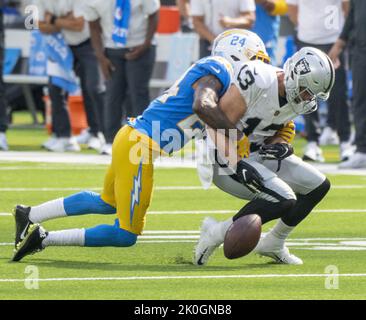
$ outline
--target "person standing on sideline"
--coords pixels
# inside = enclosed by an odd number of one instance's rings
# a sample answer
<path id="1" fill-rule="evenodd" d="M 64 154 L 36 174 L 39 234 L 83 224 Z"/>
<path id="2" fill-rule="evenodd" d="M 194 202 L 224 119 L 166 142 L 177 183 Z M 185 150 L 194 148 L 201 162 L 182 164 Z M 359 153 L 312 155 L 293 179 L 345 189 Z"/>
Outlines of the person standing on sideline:
<path id="1" fill-rule="evenodd" d="M 181 19 L 181 31 L 184 33 L 189 32 L 193 32 L 193 26 L 190 7 L 190 0 L 176 0 L 176 4 L 179 10 Z"/>
<path id="2" fill-rule="evenodd" d="M 325 0 L 321 1 L 313 0 L 287 0 L 289 18 L 297 28 L 297 45 L 299 50 L 303 47 L 311 46 L 319 49 L 326 53 L 330 50 L 340 34 L 349 9 L 349 0 Z M 305 126 L 308 137 L 308 143 L 305 148 L 304 153 L 304 160 L 324 162 L 322 151 L 319 147 L 319 143 L 321 140 L 330 142 L 330 137 L 333 130 L 337 132 L 340 142 L 340 157 L 341 161 L 346 161 L 354 152 L 354 148 L 349 141 L 350 139 L 351 127 L 349 107 L 347 103 L 347 88 L 346 71 L 343 63 L 341 68 L 336 70 L 334 87 L 328 101 L 328 113 L 327 126 L 321 138 L 321 131 L 318 111 L 312 113 L 304 116 L 305 120 Z M 345 60 L 342 54 L 341 59 Z"/>
<path id="3" fill-rule="evenodd" d="M 266 50 L 271 60 L 271 64 L 277 66 L 276 56 L 276 52 L 278 40 L 280 23 L 280 15 L 287 13 L 287 5 L 285 0 L 256 0 L 256 20 L 252 30 L 254 32 L 260 37 L 266 46 Z"/>
<path id="4" fill-rule="evenodd" d="M 339 69 L 342 69 L 342 52 L 347 44 L 352 40 L 354 44 L 352 51 L 352 58 L 351 62 L 352 68 L 353 90 L 353 112 L 355 127 L 355 134 L 356 153 L 350 157 L 348 161 L 341 163 L 339 167 L 345 169 L 366 168 L 366 92 L 365 88 L 366 60 L 366 25 L 364 21 L 366 14 L 366 1 L 362 0 L 351 0 L 350 7 L 350 11 L 341 34 L 329 52 L 330 57 Z"/>
<path id="5" fill-rule="evenodd" d="M 7 105 L 5 99 L 5 87 L 2 76 L 3 72 L 4 47 L 4 35 L 3 12 L 2 8 L 3 4 L 3 1 L 0 1 L 0 58 L 0 150 L 4 151 L 8 150 L 8 145 L 6 137 L 7 125 L 8 125 L 7 110 Z"/>
<path id="6" fill-rule="evenodd" d="M 154 37 L 157 28 L 160 4 L 159 0 L 90 0 L 84 2 L 84 15 L 90 26 L 92 41 L 101 67 L 106 80 L 106 93 L 104 119 L 104 124 L 106 143 L 101 154 L 111 154 L 113 140 L 121 126 L 121 122 L 125 122 L 124 116 L 135 117 L 142 113 L 149 104 L 149 84 L 155 62 L 156 52 Z M 124 112 L 123 107 L 128 93 L 130 111 Z"/>
<path id="7" fill-rule="evenodd" d="M 195 31 L 200 35 L 200 58 L 211 55 L 211 46 L 217 35 L 228 29 L 237 28 L 250 29 L 253 25 L 255 21 L 255 0 L 229 0 L 225 1 L 219 0 L 191 0 L 191 14 L 193 18 L 193 23 Z"/>
<path id="8" fill-rule="evenodd" d="M 80 141 L 80 143 L 86 143 L 89 147 L 97 150 L 101 149 L 104 140 L 102 136 L 101 115 L 104 106 L 103 95 L 104 88 L 102 82 L 99 70 L 96 56 L 91 44 L 88 26 L 83 17 L 83 0 L 36 0 L 35 2 L 39 11 L 39 23 L 40 31 L 45 34 L 52 34 L 61 32 L 74 57 L 74 69 L 79 77 L 82 91 L 89 130 Z M 52 106 L 52 124 L 55 137 L 51 137 L 43 146 L 50 151 L 62 152 L 67 151 L 79 151 L 80 147 L 75 139 L 71 137 L 71 128 L 67 103 L 67 95 L 65 91 L 59 87 L 49 83 L 49 90 Z"/>

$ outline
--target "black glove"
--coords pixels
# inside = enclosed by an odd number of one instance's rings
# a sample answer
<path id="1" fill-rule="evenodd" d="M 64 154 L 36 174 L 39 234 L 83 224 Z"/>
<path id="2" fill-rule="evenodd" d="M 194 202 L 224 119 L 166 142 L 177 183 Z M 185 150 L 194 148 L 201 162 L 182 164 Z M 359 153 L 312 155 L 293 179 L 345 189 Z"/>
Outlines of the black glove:
<path id="1" fill-rule="evenodd" d="M 236 175 L 240 182 L 250 190 L 255 193 L 256 193 L 260 192 L 260 188 L 264 186 L 264 180 L 262 176 L 254 167 L 244 160 L 240 160 L 237 164 Z"/>
<path id="2" fill-rule="evenodd" d="M 285 143 L 276 143 L 274 144 L 262 145 L 259 150 L 258 152 L 261 157 L 266 160 L 280 160 L 280 161 L 290 156 L 294 153 L 293 147 L 289 144 Z"/>

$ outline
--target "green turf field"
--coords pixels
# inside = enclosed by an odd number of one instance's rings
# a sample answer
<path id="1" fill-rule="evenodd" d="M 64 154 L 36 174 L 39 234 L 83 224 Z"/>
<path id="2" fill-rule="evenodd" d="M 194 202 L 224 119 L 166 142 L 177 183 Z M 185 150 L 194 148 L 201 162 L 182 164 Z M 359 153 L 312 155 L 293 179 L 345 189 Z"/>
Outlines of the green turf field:
<path id="1" fill-rule="evenodd" d="M 207 214 L 219 219 L 226 219 L 244 203 L 214 188 L 207 191 L 197 188 L 183 189 L 184 186 L 199 187 L 199 182 L 194 169 L 157 169 L 155 175 L 155 189 L 144 235 L 133 248 L 105 248 L 51 247 L 36 255 L 27 257 L 19 263 L 11 263 L 14 228 L 13 217 L 6 214 L 11 212 L 13 206 L 18 203 L 34 205 L 47 200 L 71 194 L 78 190 L 89 189 L 98 191 L 102 184 L 105 166 L 89 165 L 41 164 L 0 162 L 0 299 L 250 299 L 366 299 L 366 234 L 365 176 L 329 176 L 334 187 L 326 198 L 307 219 L 293 233 L 289 242 L 290 250 L 304 260 L 304 266 L 289 266 L 272 264 L 268 258 L 260 258 L 253 254 L 238 260 L 224 259 L 222 247 L 218 249 L 207 266 L 199 267 L 192 265 L 191 260 L 201 221 Z M 65 218 L 43 223 L 48 230 L 94 226 L 102 223 L 113 224 L 114 216 L 89 215 L 81 217 Z M 26 289 L 32 283 L 31 276 L 41 279 L 38 289 Z M 341 274 L 338 280 L 327 276 L 328 271 Z M 339 289 L 326 289 L 327 284 L 333 285 Z M 326 269 L 333 265 L 338 269 Z M 264 226 L 264 230 L 270 228 L 269 224 Z"/>
<path id="2" fill-rule="evenodd" d="M 291 251 L 303 259 L 304 266 L 289 266 L 272 264 L 268 258 L 260 258 L 253 254 L 238 260 L 224 259 L 222 247 L 218 249 L 206 267 L 196 267 L 191 262 L 193 249 L 198 237 L 200 224 L 204 217 L 210 215 L 218 219 L 227 219 L 245 203 L 214 188 L 206 191 L 201 189 L 194 169 L 157 169 L 155 173 L 155 189 L 144 234 L 133 248 L 105 248 L 51 247 L 36 255 L 27 257 L 19 263 L 8 262 L 13 254 L 14 221 L 10 213 L 15 204 L 35 205 L 48 200 L 69 195 L 83 189 L 100 190 L 106 166 L 100 165 L 29 163 L 2 162 L 0 152 L 0 299 L 206 299 L 366 299 L 366 293 L 366 205 L 365 200 L 366 176 L 351 176 L 329 175 L 333 187 L 327 197 L 305 221 L 294 232 L 287 243 Z M 8 131 L 9 144 L 14 151 L 41 151 L 40 145 L 48 136 L 43 128 L 36 129 L 25 126 L 17 126 Z M 43 223 L 48 230 L 59 230 L 69 228 L 91 227 L 102 223 L 113 224 L 114 216 L 89 215 L 80 217 L 65 218 Z M 326 162 L 332 163 L 338 161 L 338 151 L 336 147 L 325 147 Z M 28 113 L 15 113 L 16 124 L 28 124 L 30 120 Z M 305 140 L 296 139 L 295 149 L 300 156 Z M 274 223 L 270 223 L 263 228 L 267 231 Z M 331 277 L 335 273 L 341 274 L 338 278 Z M 95 153 L 84 149 L 82 153 Z M 42 279 L 37 283 L 33 278 Z"/>

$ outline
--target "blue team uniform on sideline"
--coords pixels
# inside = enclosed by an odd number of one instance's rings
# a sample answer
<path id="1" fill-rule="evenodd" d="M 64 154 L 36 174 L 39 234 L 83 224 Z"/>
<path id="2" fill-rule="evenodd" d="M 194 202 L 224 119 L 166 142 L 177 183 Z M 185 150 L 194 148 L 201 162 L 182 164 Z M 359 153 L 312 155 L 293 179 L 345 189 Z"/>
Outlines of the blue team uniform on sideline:
<path id="1" fill-rule="evenodd" d="M 272 16 L 267 13 L 261 5 L 256 5 L 256 20 L 252 31 L 256 33 L 263 41 L 265 45 L 267 52 L 270 57 L 272 65 L 276 65 L 276 52 L 279 33 L 280 21 L 280 16 Z"/>
<path id="2" fill-rule="evenodd" d="M 147 135 L 153 140 L 158 143 L 161 149 L 168 153 L 171 153 L 180 149 L 191 139 L 201 132 L 204 126 L 196 114 L 192 110 L 194 99 L 194 93 L 193 84 L 199 79 L 208 75 L 213 75 L 218 78 L 222 85 L 222 91 L 219 93 L 220 97 L 225 93 L 231 84 L 232 68 L 230 64 L 222 57 L 207 57 L 200 60 L 187 70 L 185 74 L 168 90 L 161 96 L 152 101 L 142 115 L 129 122 L 130 126 Z"/>

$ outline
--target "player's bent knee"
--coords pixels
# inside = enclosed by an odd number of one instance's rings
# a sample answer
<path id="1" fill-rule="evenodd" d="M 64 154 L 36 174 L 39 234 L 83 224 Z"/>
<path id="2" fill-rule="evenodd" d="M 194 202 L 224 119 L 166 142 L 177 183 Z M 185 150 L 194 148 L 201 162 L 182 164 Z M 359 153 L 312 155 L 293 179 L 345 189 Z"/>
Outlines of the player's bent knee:
<path id="1" fill-rule="evenodd" d="M 293 199 L 283 199 L 277 202 L 272 202 L 262 199 L 257 199 L 248 203 L 233 217 L 233 221 L 237 220 L 239 217 L 253 213 L 258 214 L 261 218 L 263 224 L 275 219 L 281 218 L 284 214 L 290 211 L 296 206 L 297 200 Z"/>
<path id="2" fill-rule="evenodd" d="M 312 190 L 310 194 L 315 195 L 320 199 L 323 199 L 329 191 L 331 187 L 331 184 L 328 178 L 325 178 L 325 179 L 316 189 Z"/>
<path id="3" fill-rule="evenodd" d="M 294 208 L 297 202 L 297 200 L 295 199 L 289 199 L 282 201 L 283 210 L 284 212 L 288 212 L 289 211 L 293 209 L 291 208 Z"/>

